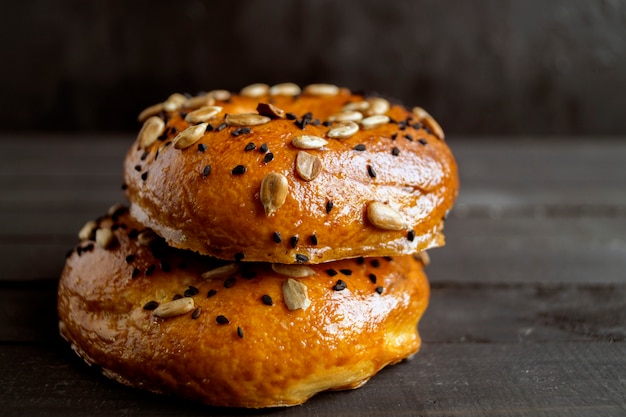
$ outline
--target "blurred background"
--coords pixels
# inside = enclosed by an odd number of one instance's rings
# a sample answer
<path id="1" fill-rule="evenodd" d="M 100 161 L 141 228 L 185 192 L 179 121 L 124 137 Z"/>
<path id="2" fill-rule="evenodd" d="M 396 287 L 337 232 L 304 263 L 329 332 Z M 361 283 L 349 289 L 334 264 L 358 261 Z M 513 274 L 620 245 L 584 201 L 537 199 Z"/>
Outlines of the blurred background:
<path id="1" fill-rule="evenodd" d="M 195 92 L 220 88 L 236 90 L 252 82 L 274 83 L 291 81 L 301 84 L 329 81 L 356 90 L 372 90 L 412 105 L 422 105 L 439 120 L 448 134 L 477 135 L 594 135 L 611 136 L 626 135 L 626 1 L 616 0 L 384 0 L 323 0 L 221 1 L 23 0 L 3 3 L 1 30 L 4 50 L 0 74 L 3 80 L 0 119 L 3 131 L 137 131 L 136 115 L 146 106 L 165 99 L 171 92 Z"/>

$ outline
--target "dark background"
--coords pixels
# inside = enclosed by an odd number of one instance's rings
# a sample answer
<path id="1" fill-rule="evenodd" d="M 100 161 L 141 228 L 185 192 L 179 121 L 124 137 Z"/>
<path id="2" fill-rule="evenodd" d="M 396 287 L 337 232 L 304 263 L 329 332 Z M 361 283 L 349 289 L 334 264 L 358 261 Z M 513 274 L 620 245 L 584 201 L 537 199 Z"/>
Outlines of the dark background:
<path id="1" fill-rule="evenodd" d="M 333 1 L 329 0 L 221 1 L 23 0 L 3 3 L 0 29 L 4 50 L 0 72 L 3 82 L 0 109 L 2 131 L 137 131 L 136 115 L 142 108 L 166 98 L 172 92 L 194 92 L 219 88 L 237 90 L 250 83 L 292 81 L 303 85 L 313 82 L 329 82 L 356 89 L 374 90 L 413 105 L 420 104 L 439 120 L 448 134 L 479 135 L 625 135 L 626 127 L 626 1 L 556 0 L 446 0 Z"/>

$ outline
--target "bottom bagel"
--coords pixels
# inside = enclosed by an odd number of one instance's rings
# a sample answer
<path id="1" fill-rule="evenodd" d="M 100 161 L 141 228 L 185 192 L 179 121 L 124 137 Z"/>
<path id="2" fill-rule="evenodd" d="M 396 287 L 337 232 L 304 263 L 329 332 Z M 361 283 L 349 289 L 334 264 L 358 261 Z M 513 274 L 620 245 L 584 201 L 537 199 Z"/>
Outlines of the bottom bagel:
<path id="1" fill-rule="evenodd" d="M 415 354 L 421 344 L 416 325 L 427 305 L 429 290 L 421 259 L 412 256 L 344 260 L 325 264 L 284 266 L 259 263 L 230 263 L 167 247 L 162 240 L 131 218 L 124 209 L 86 225 L 81 232 L 82 241 L 68 256 L 58 289 L 58 309 L 61 334 L 87 363 L 99 365 L 106 376 L 130 386 L 199 401 L 212 405 L 258 408 L 301 404 L 319 391 L 358 388 L 382 368 Z"/>

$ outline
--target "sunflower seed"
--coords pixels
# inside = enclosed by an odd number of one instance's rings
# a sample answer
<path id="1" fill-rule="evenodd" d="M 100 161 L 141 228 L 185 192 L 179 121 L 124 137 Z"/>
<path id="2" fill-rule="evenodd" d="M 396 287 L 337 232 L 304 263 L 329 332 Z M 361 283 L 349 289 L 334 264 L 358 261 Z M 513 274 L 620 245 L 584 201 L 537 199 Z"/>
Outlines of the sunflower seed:
<path id="1" fill-rule="evenodd" d="M 272 118 L 285 118 L 285 111 L 271 104 L 267 103 L 259 103 L 256 109 L 259 114 L 265 116 Z"/>
<path id="2" fill-rule="evenodd" d="M 187 101 L 187 97 L 182 94 L 178 93 L 173 93 L 175 94 L 170 95 L 167 100 L 163 104 L 163 109 L 166 111 L 175 111 L 181 108 L 183 104 Z"/>
<path id="3" fill-rule="evenodd" d="M 230 99 L 231 95 L 230 91 L 222 89 L 216 89 L 218 90 L 213 90 L 206 94 L 208 95 L 219 101 L 226 101 Z"/>
<path id="4" fill-rule="evenodd" d="M 207 94 L 196 96 L 189 98 L 183 103 L 182 108 L 187 109 L 197 109 L 203 107 L 210 106 L 214 104 L 215 100 L 212 96 Z"/>
<path id="5" fill-rule="evenodd" d="M 154 116 L 158 114 L 163 111 L 163 103 L 158 103 L 144 109 L 139 115 L 138 117 L 138 121 L 143 123 L 146 120 L 150 117 Z"/>
<path id="6" fill-rule="evenodd" d="M 255 113 L 243 113 L 239 114 L 227 114 L 225 120 L 226 123 L 230 126 L 251 126 L 262 125 L 267 123 L 271 120 L 269 117 L 260 115 Z"/>
<path id="7" fill-rule="evenodd" d="M 348 121 L 346 122 L 340 122 L 334 126 L 328 131 L 327 136 L 331 138 L 339 139 L 343 139 L 348 138 L 355 134 L 359 130 L 359 126 L 354 122 Z"/>
<path id="8" fill-rule="evenodd" d="M 292 311 L 294 310 L 301 309 L 306 310 L 310 306 L 311 302 L 308 296 L 307 286 L 296 280 L 289 278 L 282 286 L 284 301 L 288 309 Z"/>
<path id="9" fill-rule="evenodd" d="M 288 182 L 285 176 L 281 174 L 272 172 L 265 175 L 261 183 L 260 192 L 260 198 L 265 210 L 266 216 L 271 216 L 284 204 L 288 191 Z"/>
<path id="10" fill-rule="evenodd" d="M 445 139 L 445 135 L 442 128 L 439 124 L 427 111 L 420 107 L 414 107 L 412 110 L 414 114 L 418 117 L 419 121 L 423 123 L 432 133 L 440 139 Z"/>
<path id="11" fill-rule="evenodd" d="M 195 306 L 194 298 L 189 297 L 184 297 L 176 300 L 170 301 L 162 304 L 157 307 L 152 313 L 153 316 L 161 318 L 168 318 L 178 316 L 194 310 Z"/>
<path id="12" fill-rule="evenodd" d="M 149 246 L 155 241 L 158 239 L 158 235 L 151 229 L 146 229 L 144 230 L 138 234 L 137 238 L 139 243 L 144 246 Z"/>
<path id="13" fill-rule="evenodd" d="M 390 118 L 385 115 L 374 115 L 363 119 L 360 123 L 363 129 L 372 129 L 386 124 L 390 122 Z"/>
<path id="14" fill-rule="evenodd" d="M 316 178 L 320 173 L 322 169 L 322 164 L 320 158 L 314 155 L 312 155 L 304 151 L 299 151 L 296 158 L 296 169 L 301 178 L 307 181 L 310 181 Z"/>
<path id="15" fill-rule="evenodd" d="M 363 119 L 363 115 L 361 112 L 354 110 L 343 111 L 332 115 L 327 119 L 332 122 L 341 122 L 350 121 L 357 122 Z"/>
<path id="16" fill-rule="evenodd" d="M 96 243 L 103 248 L 107 249 L 113 246 L 117 241 L 111 229 L 109 228 L 102 228 L 96 230 L 95 237 Z"/>
<path id="17" fill-rule="evenodd" d="M 390 108 L 390 104 L 388 100 L 381 98 L 375 97 L 377 98 L 372 98 L 367 101 L 369 101 L 369 105 L 366 111 L 367 116 L 378 115 L 382 115 L 388 112 Z"/>
<path id="18" fill-rule="evenodd" d="M 342 109 L 344 111 L 357 111 L 362 112 L 367 111 L 370 106 L 370 102 L 366 101 L 360 101 L 358 102 L 351 102 L 344 105 Z"/>
<path id="19" fill-rule="evenodd" d="M 98 225 L 96 221 L 91 220 L 86 223 L 85 224 L 80 230 L 78 234 L 79 239 L 84 240 L 89 240 L 92 235 L 96 229 L 97 229 Z"/>
<path id="20" fill-rule="evenodd" d="M 269 91 L 269 85 L 262 83 L 255 83 L 245 87 L 240 91 L 240 95 L 252 98 L 256 98 L 262 96 L 267 95 Z"/>
<path id="21" fill-rule="evenodd" d="M 269 94 L 273 96 L 276 95 L 280 95 L 295 96 L 300 95 L 301 91 L 300 87 L 296 84 L 292 83 L 282 83 L 272 86 L 269 91 Z"/>
<path id="22" fill-rule="evenodd" d="M 320 149 L 328 143 L 325 139 L 318 136 L 310 135 L 303 135 L 299 136 L 294 136 L 292 139 L 292 145 L 299 149 Z"/>
<path id="23" fill-rule="evenodd" d="M 191 124 L 195 124 L 208 121 L 218 115 L 223 109 L 221 106 L 206 106 L 193 111 L 189 113 L 185 116 L 185 121 Z"/>
<path id="24" fill-rule="evenodd" d="M 322 95 L 337 95 L 340 91 L 338 86 L 330 84 L 316 83 L 318 84 L 311 84 L 305 87 L 304 92 L 307 94 L 319 96 Z"/>
<path id="25" fill-rule="evenodd" d="M 158 137 L 164 133 L 165 127 L 165 123 L 160 117 L 156 116 L 152 116 L 146 120 L 141 129 L 138 135 L 137 139 L 141 148 L 145 148 L 150 146 L 157 141 Z"/>
<path id="26" fill-rule="evenodd" d="M 370 202 L 367 208 L 367 215 L 370 222 L 376 227 L 383 230 L 397 231 L 404 228 L 404 223 L 400 214 L 394 209 L 388 205 L 378 201 Z"/>
<path id="27" fill-rule="evenodd" d="M 422 251 L 414 255 L 414 258 L 417 260 L 422 262 L 425 267 L 429 265 L 430 263 L 430 257 L 426 251 Z"/>
<path id="28" fill-rule="evenodd" d="M 234 275 L 239 271 L 239 264 L 235 263 L 231 263 L 220 267 L 215 268 L 211 270 L 205 272 L 201 275 L 203 279 L 209 280 L 214 279 L 224 279 L 229 278 Z"/>
<path id="29" fill-rule="evenodd" d="M 305 265 L 296 265 L 276 264 L 272 264 L 272 269 L 277 273 L 288 277 L 295 278 L 302 278 L 312 276 L 316 274 L 313 269 Z"/>
<path id="30" fill-rule="evenodd" d="M 200 140 L 205 133 L 208 125 L 208 123 L 202 123 L 195 125 L 191 126 L 181 132 L 174 138 L 173 142 L 173 146 L 177 149 L 184 149 L 189 147 L 193 145 Z"/>

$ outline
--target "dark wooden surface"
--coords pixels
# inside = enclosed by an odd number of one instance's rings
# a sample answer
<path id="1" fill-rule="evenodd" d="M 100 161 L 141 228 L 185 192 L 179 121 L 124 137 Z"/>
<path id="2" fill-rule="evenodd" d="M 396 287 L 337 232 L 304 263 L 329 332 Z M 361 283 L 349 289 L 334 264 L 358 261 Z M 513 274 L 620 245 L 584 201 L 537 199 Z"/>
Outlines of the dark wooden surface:
<path id="1" fill-rule="evenodd" d="M 76 233 L 85 221 L 103 213 L 112 203 L 124 201 L 120 190 L 122 158 L 132 136 L 0 135 L 0 376 L 0 415 L 7 416 L 176 416 L 225 415 L 356 416 L 626 416 L 626 141 L 591 138 L 584 140 L 528 138 L 508 139 L 450 138 L 461 168 L 462 192 L 446 226 L 447 247 L 431 251 L 432 264 L 427 271 L 432 284 L 431 304 L 420 326 L 425 345 L 414 359 L 385 369 L 358 391 L 322 393 L 300 407 L 277 410 L 218 409 L 139 392 L 113 383 L 83 363 L 57 335 L 56 284 L 66 251 L 76 243 Z"/>

